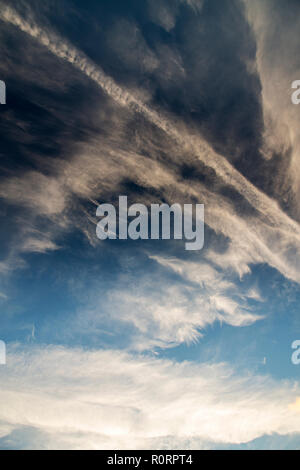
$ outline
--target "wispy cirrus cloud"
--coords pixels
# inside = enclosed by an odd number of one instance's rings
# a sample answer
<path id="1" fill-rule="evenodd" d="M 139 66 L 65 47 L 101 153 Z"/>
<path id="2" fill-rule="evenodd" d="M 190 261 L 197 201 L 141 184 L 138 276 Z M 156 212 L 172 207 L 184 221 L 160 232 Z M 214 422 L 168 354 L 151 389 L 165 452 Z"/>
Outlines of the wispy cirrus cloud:
<path id="1" fill-rule="evenodd" d="M 174 141 L 174 145 L 179 145 L 184 152 L 193 152 L 201 162 L 213 170 L 223 183 L 237 192 L 256 209 L 259 216 L 255 218 L 242 218 L 237 216 L 222 195 L 216 196 L 195 183 L 195 187 L 190 189 L 187 184 L 182 193 L 188 193 L 210 206 L 207 217 L 207 222 L 216 232 L 220 231 L 232 240 L 233 249 L 234 253 L 245 252 L 245 264 L 266 262 L 293 280 L 298 280 L 300 232 L 298 223 L 286 215 L 279 206 L 277 202 L 258 189 L 239 172 L 222 156 L 214 151 L 204 140 L 188 130 L 180 123 L 164 113 L 153 109 L 142 101 L 138 97 L 121 87 L 83 54 L 68 43 L 63 41 L 55 34 L 39 27 L 36 23 L 24 19 L 15 11 L 6 6 L 1 13 L 3 20 L 16 26 L 37 40 L 59 58 L 69 62 L 98 85 L 116 102 L 127 109 L 132 113 L 139 113 L 167 135 Z M 31 200 L 45 202 L 47 210 L 53 206 L 61 210 L 64 203 L 64 196 L 68 196 L 68 188 L 61 197 L 61 185 L 57 186 L 54 197 L 47 197 L 47 193 L 40 198 L 34 193 Z M 3 193 L 10 197 L 10 186 L 14 186 L 12 180 L 7 180 L 4 186 Z M 239 260 L 235 265 L 242 264 L 243 255 L 237 255 L 232 258 Z M 69 182 L 76 188 L 76 183 L 74 179 Z M 178 184 L 178 178 L 173 178 L 174 184 Z M 84 174 L 89 175 L 88 165 Z M 50 192 L 52 184 L 47 184 Z M 62 177 L 62 186 L 66 185 Z M 95 192 L 88 196 L 95 197 Z M 13 197 L 17 198 L 17 190 Z M 231 255 L 226 258 L 228 263 Z M 85 183 L 80 181 L 80 186 Z M 58 208 L 56 203 L 61 204 Z M 101 163 L 105 165 L 102 158 Z"/>

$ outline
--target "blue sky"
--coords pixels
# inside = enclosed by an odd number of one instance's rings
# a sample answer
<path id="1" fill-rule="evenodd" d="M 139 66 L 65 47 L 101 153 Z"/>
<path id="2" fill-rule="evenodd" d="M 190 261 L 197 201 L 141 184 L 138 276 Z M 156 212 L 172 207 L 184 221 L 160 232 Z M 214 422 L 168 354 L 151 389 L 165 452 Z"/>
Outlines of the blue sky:
<path id="1" fill-rule="evenodd" d="M 0 339 L 7 343 L 7 364 L 0 367 L 0 448 L 37 449 L 127 449 L 160 448 L 221 449 L 300 448 L 300 368 L 291 363 L 293 341 L 299 339 L 300 257 L 299 159 L 300 141 L 297 126 L 300 108 L 291 102 L 291 83 L 300 77 L 300 63 L 297 56 L 300 9 L 296 1 L 254 0 L 209 0 L 82 1 L 77 0 L 0 1 L 0 79 L 7 83 L 7 105 L 1 105 L 0 229 Z M 96 210 L 99 203 L 117 204 L 120 195 L 127 195 L 130 203 L 153 204 L 205 204 L 205 244 L 202 251 L 185 251 L 185 241 L 99 241 L 96 236 Z"/>

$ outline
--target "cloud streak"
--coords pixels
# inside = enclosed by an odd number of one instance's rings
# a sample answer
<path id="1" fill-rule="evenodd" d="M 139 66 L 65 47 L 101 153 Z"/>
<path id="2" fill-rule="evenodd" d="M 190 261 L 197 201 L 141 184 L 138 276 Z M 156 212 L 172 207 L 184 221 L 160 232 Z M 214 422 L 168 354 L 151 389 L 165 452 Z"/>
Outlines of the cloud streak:
<path id="1" fill-rule="evenodd" d="M 93 81 L 116 102 L 133 113 L 139 113 L 151 123 L 166 134 L 187 153 L 192 152 L 208 167 L 214 170 L 223 183 L 233 188 L 258 211 L 259 220 L 243 219 L 234 214 L 230 205 L 226 203 L 222 195 L 217 197 L 200 186 L 194 185 L 194 190 L 186 185 L 183 189 L 183 194 L 187 192 L 194 195 L 208 206 L 207 222 L 215 231 L 220 232 L 232 239 L 233 250 L 237 253 L 241 250 L 246 254 L 240 256 L 238 264 L 247 266 L 251 262 L 266 262 L 277 269 L 287 277 L 299 282 L 300 240 L 300 229 L 298 223 L 283 212 L 276 201 L 270 198 L 252 184 L 240 173 L 222 156 L 216 153 L 198 136 L 188 131 L 181 123 L 173 122 L 172 118 L 152 109 L 135 96 L 116 84 L 114 80 L 107 76 L 100 67 L 92 62 L 82 53 L 53 33 L 39 27 L 33 20 L 27 21 L 11 8 L 5 6 L 1 12 L 2 20 L 10 23 L 37 40 L 56 56 L 70 63 Z M 61 212 L 69 195 L 65 188 L 61 193 L 61 185 L 56 192 L 55 199 L 47 197 L 46 193 L 38 200 L 45 201 L 44 212 L 53 209 Z M 12 180 L 5 183 L 1 193 L 9 199 L 11 194 L 9 185 L 15 187 Z M 173 177 L 174 185 L 178 185 L 178 177 L 169 175 L 169 182 Z M 74 179 L 69 181 L 75 188 L 70 187 L 69 194 L 77 187 Z M 225 263 L 231 258 L 228 253 Z M 17 192 L 11 196 L 16 199 Z M 95 174 L 87 177 L 93 179 Z M 66 183 L 62 178 L 63 187 Z M 88 166 L 85 172 L 88 175 Z M 80 182 L 82 188 L 84 183 Z M 94 194 L 88 196 L 93 198 Z M 143 178 L 142 174 L 138 177 Z"/>

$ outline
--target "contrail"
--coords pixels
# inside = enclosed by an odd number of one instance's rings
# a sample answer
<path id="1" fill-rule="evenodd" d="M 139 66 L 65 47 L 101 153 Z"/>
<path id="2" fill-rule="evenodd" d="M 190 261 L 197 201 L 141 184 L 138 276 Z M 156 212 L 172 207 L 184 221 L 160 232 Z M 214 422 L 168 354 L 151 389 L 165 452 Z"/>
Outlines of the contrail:
<path id="1" fill-rule="evenodd" d="M 120 105 L 141 114 L 150 122 L 163 131 L 180 145 L 193 151 L 205 165 L 214 169 L 217 175 L 227 184 L 232 186 L 249 201 L 252 206 L 262 213 L 271 224 L 300 238 L 300 228 L 298 223 L 292 219 L 281 210 L 277 202 L 259 190 L 231 165 L 225 158 L 214 151 L 198 137 L 191 135 L 186 131 L 180 132 L 172 122 L 160 113 L 152 109 L 116 83 L 111 77 L 107 76 L 101 68 L 97 66 L 81 52 L 54 33 L 41 28 L 33 22 L 30 23 L 22 18 L 16 11 L 9 7 L 5 7 L 0 13 L 0 18 L 4 21 L 10 23 L 37 40 L 57 57 L 67 61 L 92 80 L 114 100 Z"/>

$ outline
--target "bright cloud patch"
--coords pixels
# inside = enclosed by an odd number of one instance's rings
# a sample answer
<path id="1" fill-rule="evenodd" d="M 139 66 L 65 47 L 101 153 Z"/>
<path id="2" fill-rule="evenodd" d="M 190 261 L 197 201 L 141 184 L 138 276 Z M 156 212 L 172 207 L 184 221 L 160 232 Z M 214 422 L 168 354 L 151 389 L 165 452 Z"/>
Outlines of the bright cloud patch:
<path id="1" fill-rule="evenodd" d="M 271 433 L 287 434 L 300 431 L 300 418 L 288 407 L 300 391 L 294 384 L 282 383 L 258 376 L 237 377 L 230 368 L 221 364 L 201 365 L 154 359 L 144 356 L 134 357 L 125 353 L 109 351 L 88 352 L 56 347 L 36 348 L 30 349 L 15 348 L 10 351 L 8 368 L 1 369 L 0 416 L 0 432 L 3 437 L 27 428 L 39 433 L 39 440 L 44 436 L 51 437 L 38 445 L 61 448 L 63 441 L 68 447 L 109 448 L 139 448 L 155 446 L 168 441 L 177 447 L 183 442 L 190 446 L 207 442 L 216 443 L 241 444 Z"/>

